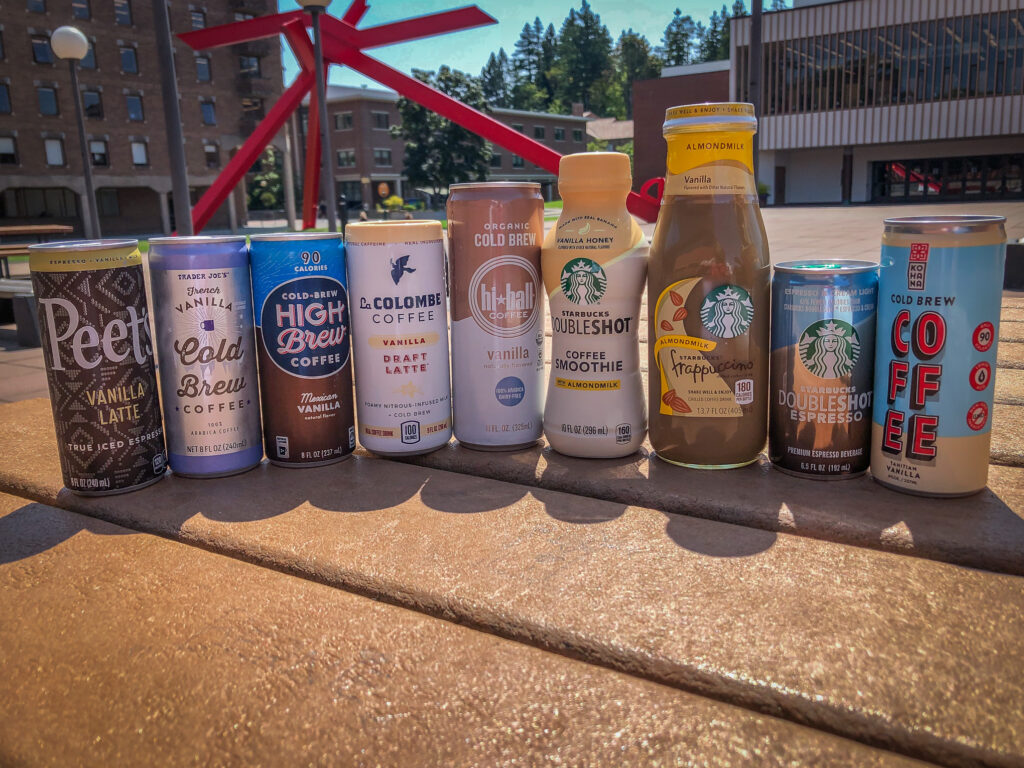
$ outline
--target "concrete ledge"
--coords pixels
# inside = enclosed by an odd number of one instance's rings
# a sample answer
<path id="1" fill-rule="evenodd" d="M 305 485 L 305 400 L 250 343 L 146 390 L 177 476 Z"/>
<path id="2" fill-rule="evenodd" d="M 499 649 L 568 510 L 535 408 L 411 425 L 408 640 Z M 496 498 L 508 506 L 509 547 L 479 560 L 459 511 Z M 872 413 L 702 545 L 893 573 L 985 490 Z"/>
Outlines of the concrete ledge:
<path id="1" fill-rule="evenodd" d="M 334 466 L 300 471 L 263 466 L 247 474 L 211 482 L 173 477 L 135 494 L 86 500 L 60 490 L 49 425 L 20 406 L 20 427 L 0 431 L 0 441 L 14 449 L 0 479 L 4 488 L 17 484 L 63 507 L 140 530 L 159 534 L 629 673 L 877 746 L 949 765 L 1018 765 L 1024 755 L 1024 667 L 1024 580 L 1009 576 L 572 495 L 364 457 Z M 894 505 L 868 512 L 900 531 L 909 497 L 893 494 Z M 989 518 L 989 539 L 1021 534 L 1016 514 L 997 525 Z M 749 492 L 738 474 L 717 493 Z M 799 520 L 804 506 L 787 504 L 783 512 Z M 672 487 L 683 492 L 689 484 L 688 474 Z M 10 425 L 11 415 L 0 410 L 0 425 Z"/>

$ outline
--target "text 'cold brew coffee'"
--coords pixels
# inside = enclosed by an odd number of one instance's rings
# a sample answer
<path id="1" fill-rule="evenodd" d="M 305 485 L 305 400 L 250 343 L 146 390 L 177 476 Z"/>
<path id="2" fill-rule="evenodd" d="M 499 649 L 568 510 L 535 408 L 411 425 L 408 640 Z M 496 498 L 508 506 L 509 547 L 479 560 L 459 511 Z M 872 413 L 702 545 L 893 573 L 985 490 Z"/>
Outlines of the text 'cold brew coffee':
<path id="1" fill-rule="evenodd" d="M 740 103 L 711 103 L 669 108 L 663 130 L 668 145 L 666 185 L 652 244 L 648 276 L 649 348 L 649 436 L 659 458 L 685 466 L 701 468 L 735 468 L 755 461 L 766 442 L 767 428 L 770 263 L 766 235 L 760 213 L 753 171 L 752 139 L 757 127 L 752 105 Z"/>

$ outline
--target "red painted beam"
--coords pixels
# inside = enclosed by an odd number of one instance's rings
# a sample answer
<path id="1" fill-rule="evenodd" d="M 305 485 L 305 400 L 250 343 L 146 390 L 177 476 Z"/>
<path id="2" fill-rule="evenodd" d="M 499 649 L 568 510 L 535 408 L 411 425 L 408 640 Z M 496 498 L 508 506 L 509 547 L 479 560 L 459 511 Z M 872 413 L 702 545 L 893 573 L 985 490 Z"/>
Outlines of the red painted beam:
<path id="1" fill-rule="evenodd" d="M 247 20 L 195 30 L 177 35 L 178 38 L 195 50 L 200 50 L 279 36 L 283 26 L 290 21 L 300 21 L 308 27 L 311 23 L 310 17 L 304 11 L 298 10 L 285 13 L 262 16 Z"/>
<path id="2" fill-rule="evenodd" d="M 313 44 L 306 33 L 305 28 L 300 20 L 292 20 L 285 24 L 281 30 L 284 34 L 300 67 L 306 72 L 311 74 L 315 72 L 315 56 Z"/>
<path id="3" fill-rule="evenodd" d="M 368 10 L 368 4 L 366 0 L 353 0 L 343 17 L 342 21 L 354 27 L 362 18 Z"/>
<path id="4" fill-rule="evenodd" d="M 310 92 L 307 116 L 307 136 L 304 177 L 303 184 L 303 230 L 315 228 L 321 189 L 322 148 L 319 121 L 319 107 L 317 90 L 314 86 Z M 315 85 L 315 74 L 312 79 Z M 329 200 L 324 204 L 330 204 Z"/>
<path id="5" fill-rule="evenodd" d="M 328 30 L 340 40 L 356 48 L 368 48 L 379 47 L 497 23 L 495 19 L 475 6 L 469 6 L 461 8 L 393 22 L 363 29 L 358 29 L 342 20 L 326 15 L 322 19 L 324 30 Z"/>

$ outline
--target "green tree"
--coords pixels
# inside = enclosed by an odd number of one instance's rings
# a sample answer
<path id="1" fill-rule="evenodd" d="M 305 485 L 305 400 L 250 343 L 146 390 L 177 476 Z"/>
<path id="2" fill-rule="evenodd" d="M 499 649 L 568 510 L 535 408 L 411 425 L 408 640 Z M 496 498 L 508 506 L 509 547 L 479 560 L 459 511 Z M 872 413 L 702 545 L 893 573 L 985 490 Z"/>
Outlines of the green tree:
<path id="1" fill-rule="evenodd" d="M 515 67 L 517 82 L 529 81 L 537 85 L 537 79 L 541 69 L 541 62 L 543 53 L 542 46 L 544 34 L 544 28 L 538 16 L 532 24 L 525 24 L 515 45 L 512 60 Z"/>
<path id="2" fill-rule="evenodd" d="M 601 23 L 600 16 L 594 12 L 587 0 L 583 0 L 579 10 L 571 9 L 561 28 L 556 59 L 551 79 L 558 84 L 556 96 L 564 103 L 582 102 L 585 108 L 590 109 L 594 104 L 594 97 L 598 96 L 598 101 L 608 101 L 605 97 L 606 87 L 599 83 L 613 72 L 612 51 L 612 38 L 606 26 Z"/>
<path id="3" fill-rule="evenodd" d="M 283 205 L 283 188 L 282 175 L 283 157 L 280 151 L 269 145 L 250 169 L 251 178 L 247 185 L 248 206 L 250 210 L 269 210 L 279 208 Z"/>
<path id="4" fill-rule="evenodd" d="M 730 59 L 731 19 L 748 15 L 744 0 L 734 0 L 732 7 L 731 15 L 726 12 L 725 6 L 722 7 L 723 24 L 723 28 L 720 40 L 718 59 Z"/>
<path id="5" fill-rule="evenodd" d="M 615 58 L 619 75 L 626 118 L 631 120 L 633 115 L 632 100 L 632 85 L 634 81 L 659 77 L 662 63 L 659 57 L 655 54 L 646 38 L 630 29 L 621 33 L 615 49 Z"/>
<path id="6" fill-rule="evenodd" d="M 404 172 L 412 185 L 431 189 L 436 195 L 452 183 L 486 180 L 491 151 L 482 137 L 446 119 L 413 101 L 400 96 L 397 102 L 402 124 L 392 128 L 392 135 L 405 141 L 405 161 Z M 413 69 L 413 77 L 472 107 L 485 112 L 490 112 L 481 84 L 470 75 L 441 65 L 437 73 Z"/>
<path id="7" fill-rule="evenodd" d="M 498 55 L 492 53 L 481 73 L 480 79 L 485 98 L 492 107 L 501 107 L 505 108 L 513 106 L 513 99 L 514 77 L 511 63 L 503 48 L 499 48 Z"/>
<path id="8" fill-rule="evenodd" d="M 558 35 L 553 24 L 549 24 L 544 33 L 541 43 L 540 70 L 538 74 L 536 84 L 540 90 L 546 93 L 550 102 L 556 90 L 551 80 L 551 73 L 556 61 L 558 53 Z"/>
<path id="9" fill-rule="evenodd" d="M 664 32 L 662 40 L 662 51 L 666 64 L 673 66 L 687 64 L 691 62 L 696 41 L 697 28 L 691 15 L 682 15 L 680 8 L 676 8 L 672 19 L 669 23 Z"/>
<path id="10" fill-rule="evenodd" d="M 530 81 L 524 81 L 515 85 L 512 92 L 512 108 L 533 111 L 545 111 L 549 109 L 550 99 L 549 94 Z"/>

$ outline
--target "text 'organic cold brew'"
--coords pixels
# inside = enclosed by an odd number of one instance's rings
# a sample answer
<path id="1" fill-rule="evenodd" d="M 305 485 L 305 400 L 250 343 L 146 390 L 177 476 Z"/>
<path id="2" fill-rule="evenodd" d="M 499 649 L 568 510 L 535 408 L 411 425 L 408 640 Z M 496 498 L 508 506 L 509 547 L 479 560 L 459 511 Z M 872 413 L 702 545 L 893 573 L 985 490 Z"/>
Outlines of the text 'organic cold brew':
<path id="1" fill-rule="evenodd" d="M 757 123 L 751 104 L 725 103 L 674 107 L 667 111 L 664 132 L 668 146 L 666 184 L 652 245 L 648 281 L 649 343 L 650 440 L 660 459 L 697 468 L 731 468 L 754 462 L 767 441 L 767 423 L 770 261 L 753 173 L 752 142 Z"/>

